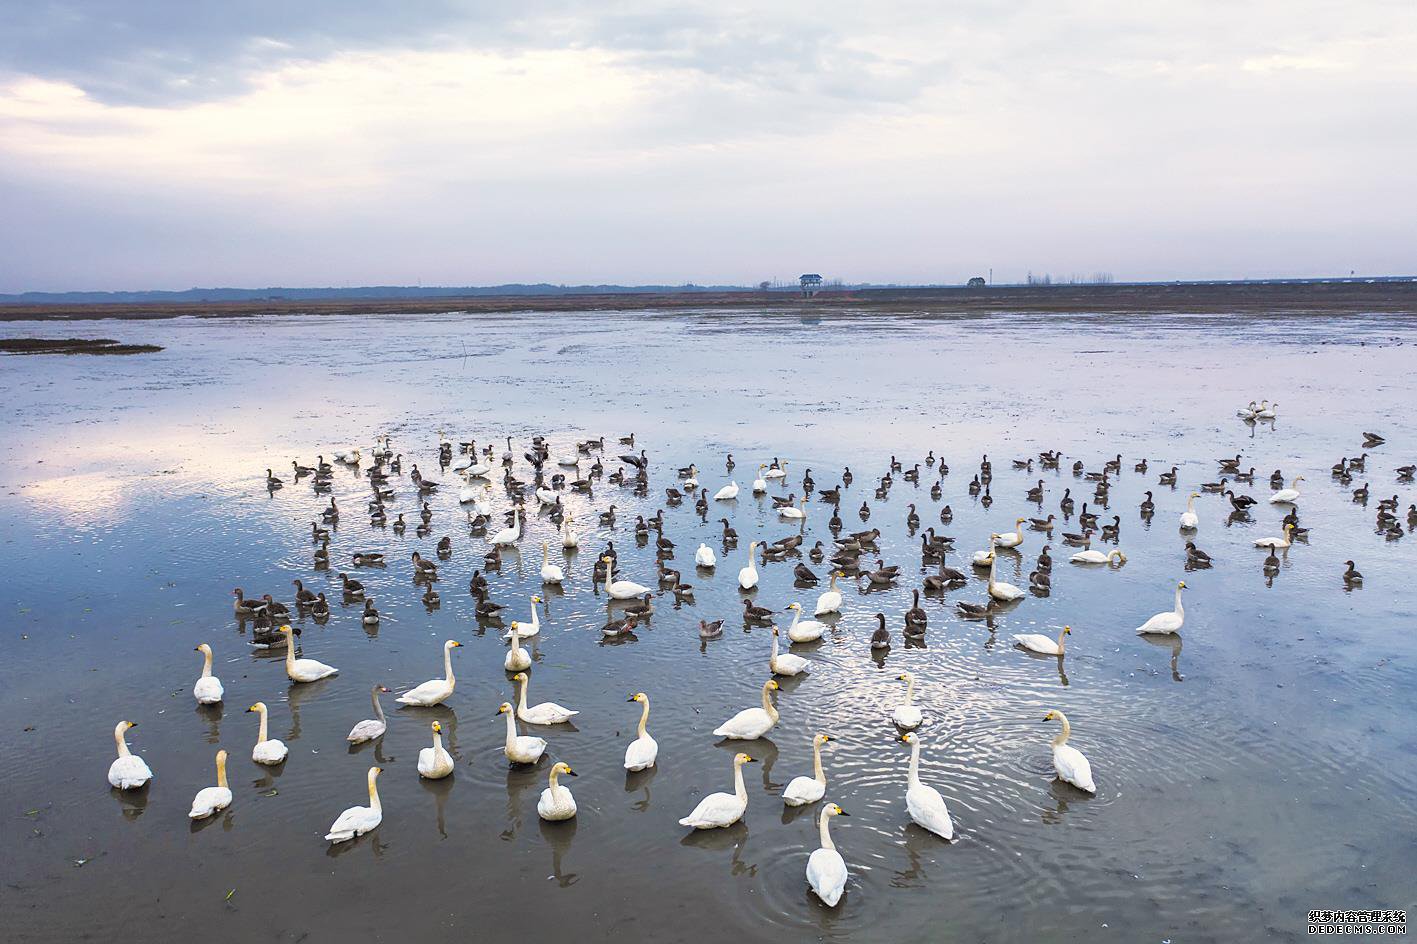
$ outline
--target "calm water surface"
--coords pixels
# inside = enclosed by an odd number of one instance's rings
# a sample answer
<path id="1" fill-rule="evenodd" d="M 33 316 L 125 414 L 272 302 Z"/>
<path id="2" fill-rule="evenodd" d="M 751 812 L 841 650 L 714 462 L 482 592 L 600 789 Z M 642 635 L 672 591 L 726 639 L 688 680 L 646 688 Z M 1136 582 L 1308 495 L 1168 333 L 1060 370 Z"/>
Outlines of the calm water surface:
<path id="1" fill-rule="evenodd" d="M 231 319 L 0 327 L 3 335 L 108 335 L 167 346 L 147 356 L 5 358 L 0 364 L 7 446 L 0 458 L 0 509 L 6 562 L 0 724 L 0 906 L 9 940 L 75 940 L 123 933 L 227 941 L 614 939 L 1133 941 L 1301 940 L 1307 909 L 1417 906 L 1414 535 L 1391 543 L 1372 528 L 1377 498 L 1417 499 L 1392 470 L 1417 459 L 1415 320 L 1126 316 L 938 318 L 717 313 Z M 406 459 L 394 509 L 416 518 L 408 467 L 435 473 L 437 430 L 482 442 L 544 434 L 560 456 L 579 438 L 635 432 L 652 459 L 649 499 L 609 485 L 568 499 L 583 535 L 563 590 L 546 594 L 530 696 L 581 709 L 575 725 L 543 729 L 550 755 L 535 769 L 507 769 L 497 705 L 511 696 L 499 626 L 478 625 L 466 585 L 486 546 L 468 533 L 449 474 L 427 538 L 368 526 L 363 479 L 340 467 L 334 494 L 347 511 L 330 547 L 337 567 L 314 571 L 308 525 L 325 501 L 302 483 L 268 496 L 263 475 L 387 432 Z M 750 541 L 796 530 L 749 493 L 700 522 L 690 503 L 666 510 L 666 531 L 698 602 L 678 608 L 667 594 L 634 642 L 601 644 L 607 601 L 588 578 L 595 551 L 613 539 L 626 577 L 652 584 L 654 551 L 634 541 L 633 515 L 654 513 L 678 466 L 697 461 L 705 488 L 720 487 L 730 450 L 742 485 L 773 455 L 789 460 L 786 494 L 809 467 L 820 488 L 856 473 L 841 507 L 847 528 L 880 527 L 882 557 L 904 569 L 896 589 L 865 595 L 848 586 L 843 615 L 820 644 L 793 648 L 812 662 L 811 676 L 784 681 L 772 739 L 750 744 L 748 815 L 733 829 L 694 834 L 676 824 L 706 792 L 730 789 L 733 751 L 711 729 L 756 700 L 767 675 L 768 631 L 742 628 L 735 577 Z M 1106 513 L 1120 515 L 1124 568 L 1073 568 L 1056 540 L 1053 591 L 979 622 L 959 618 L 953 599 L 983 599 L 983 580 L 930 601 L 927 646 L 906 649 L 898 630 L 922 571 L 906 505 L 959 542 L 953 566 L 1020 515 L 1056 513 L 1064 488 L 1089 501 L 1092 487 L 1068 471 L 1075 458 L 1094 469 L 1119 452 L 1125 462 Z M 294 687 L 231 615 L 231 587 L 291 601 L 294 577 L 336 602 L 327 626 L 304 620 L 303 653 L 341 668 L 334 680 Z M 781 787 L 811 768 L 810 737 L 828 731 L 827 796 L 853 813 L 832 828 L 852 875 L 840 908 L 822 908 L 802 880 L 819 807 L 783 812 Z M 950 845 L 912 825 L 903 804 L 908 753 L 887 720 L 910 669 L 925 716 L 922 776 L 947 798 L 959 835 Z M 1200 544 L 1217 566 L 1187 575 L 1176 520 L 1190 487 L 1217 478 L 1215 458 L 1240 453 L 1258 470 L 1254 520 L 1229 523 L 1223 497 L 1200 498 Z M 457 693 L 438 710 L 398 708 L 381 743 L 348 749 L 343 739 L 378 682 L 398 692 L 441 673 L 441 642 L 459 638 Z M 1281 531 L 1265 480 L 1274 468 L 1307 477 L 1299 507 L 1311 534 L 1267 581 L 1252 539 Z M 493 598 L 525 616 L 552 523 L 536 516 L 491 583 Z M 1096 797 L 1053 782 L 1047 709 L 1065 710 L 1097 776 Z M 357 548 L 387 551 L 390 567 L 358 572 L 386 618 L 372 633 L 338 599 L 336 573 Z M 334 850 L 320 837 L 341 809 L 364 801 L 364 770 L 382 764 L 383 826 Z M 117 719 L 139 721 L 130 742 L 157 773 L 148 790 L 120 795 L 105 782 Z M 900 477 L 884 502 L 871 494 L 892 453 L 911 466 L 931 449 L 951 466 L 941 503 Z M 220 745 L 230 750 L 234 802 L 226 814 L 192 827 L 185 814 Z M 1368 428 L 1389 437 L 1367 460 L 1373 505 L 1358 506 L 1327 471 Z M 534 809 L 552 759 L 571 762 L 580 813 L 572 823 L 542 824 Z M 620 765 L 639 714 L 627 693 L 649 692 L 659 766 L 628 777 Z M 437 612 L 424 611 L 406 558 L 452 535 Z M 252 764 L 253 702 L 264 699 L 291 757 L 274 770 Z M 1180 577 L 1191 586 L 1181 641 L 1140 639 L 1132 629 L 1165 608 Z M 420 782 L 414 766 L 438 718 L 458 766 L 448 781 Z M 792 562 L 766 564 L 755 601 L 778 609 L 818 594 L 793 588 Z M 190 694 L 203 640 L 215 647 L 225 706 L 198 710 Z M 1023 497 L 1039 477 L 1009 466 L 1048 447 L 1065 452 L 1062 472 L 1046 472 L 1042 512 Z M 693 573 L 693 548 L 717 541 L 724 514 L 743 538 L 711 575 Z M 1013 649 L 1012 632 L 1055 632 L 1075 627 L 1063 662 Z M 1019 556 L 1001 556 L 1000 578 L 1024 585 L 1042 540 L 1030 532 Z M 1281 402 L 1277 424 L 1246 426 L 1234 408 L 1260 396 Z M 983 452 L 995 462 L 991 509 L 965 492 Z M 887 614 L 897 642 L 883 658 L 867 648 L 877 610 Z M 806 541 L 829 540 L 827 507 L 812 502 Z M 1351 556 L 1367 577 L 1364 589 L 1347 593 L 1339 576 Z M 727 618 L 725 637 L 701 646 L 698 619 Z M 1148 527 L 1136 507 L 1150 488 L 1159 509 Z M 1158 487 L 1156 472 L 1175 463 L 1182 486 Z M 597 527 L 595 512 L 615 503 L 619 523 Z"/>

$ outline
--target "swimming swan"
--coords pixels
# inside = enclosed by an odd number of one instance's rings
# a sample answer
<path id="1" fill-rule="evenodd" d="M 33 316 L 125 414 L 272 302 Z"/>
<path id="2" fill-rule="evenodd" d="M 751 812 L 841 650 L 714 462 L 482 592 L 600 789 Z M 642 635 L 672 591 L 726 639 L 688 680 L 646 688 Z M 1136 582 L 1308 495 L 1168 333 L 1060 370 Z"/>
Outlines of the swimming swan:
<path id="1" fill-rule="evenodd" d="M 905 672 L 897 676 L 897 680 L 908 682 L 904 702 L 895 708 L 892 715 L 892 721 L 900 728 L 908 730 L 916 728 L 923 722 L 923 712 L 913 704 L 914 676 L 909 672 Z"/>
<path id="2" fill-rule="evenodd" d="M 762 691 L 762 707 L 745 708 L 712 732 L 717 736 L 735 739 L 751 740 L 763 737 L 775 726 L 780 717 L 770 698 L 770 693 L 779 689 L 778 683 L 770 678 L 764 685 Z"/>
<path id="3" fill-rule="evenodd" d="M 1047 636 L 1040 634 L 1017 634 L 1012 636 L 1015 643 L 1030 651 L 1045 655 L 1056 656 L 1063 656 L 1065 652 L 1065 637 L 1071 634 L 1070 626 L 1065 626 L 1055 641 Z"/>
<path id="4" fill-rule="evenodd" d="M 518 735 L 514 721 L 515 711 L 510 703 L 505 702 L 500 705 L 498 713 L 507 715 L 506 735 L 504 754 L 511 762 L 519 764 L 534 764 L 539 761 L 547 747 L 547 742 L 539 737 Z"/>
<path id="5" fill-rule="evenodd" d="M 1304 481 L 1304 477 L 1301 475 L 1293 478 L 1289 488 L 1282 489 L 1271 495 L 1269 502 L 1276 504 L 1287 504 L 1294 503 L 1300 496 L 1297 486 L 1300 481 Z"/>
<path id="6" fill-rule="evenodd" d="M 347 741 L 356 744 L 376 739 L 384 734 L 387 728 L 386 718 L 379 699 L 379 695 L 390 691 L 387 687 L 375 684 L 371 692 L 371 700 L 376 718 L 359 721 L 351 730 L 347 736 Z"/>
<path id="7" fill-rule="evenodd" d="M 806 869 L 806 878 L 814 893 L 829 907 L 835 907 L 841 898 L 848 875 L 845 863 L 830 837 L 828 824 L 831 817 L 839 815 L 850 815 L 837 804 L 828 804 L 819 814 L 820 847 L 811 854 Z"/>
<path id="8" fill-rule="evenodd" d="M 213 652 L 209 644 L 203 643 L 193 649 L 203 653 L 203 666 L 202 673 L 193 688 L 193 694 L 199 704 L 216 704 L 222 701 L 224 694 L 223 686 L 219 679 L 212 675 Z"/>
<path id="9" fill-rule="evenodd" d="M 563 762 L 557 762 L 549 771 L 549 786 L 541 793 L 537 806 L 538 815 L 545 821 L 562 821 L 575 817 L 577 810 L 576 801 L 568 788 L 559 784 L 559 775 L 577 776 L 570 766 Z"/>
<path id="10" fill-rule="evenodd" d="M 826 627 L 825 623 L 815 620 L 800 621 L 802 606 L 794 601 L 787 609 L 794 611 L 794 618 L 787 632 L 790 641 L 796 643 L 805 643 L 819 640 L 822 636 Z"/>
<path id="11" fill-rule="evenodd" d="M 114 788 L 125 790 L 141 788 L 153 778 L 153 773 L 141 757 L 130 753 L 125 737 L 126 731 L 138 724 L 126 720 L 118 722 L 114 730 L 114 735 L 118 755 L 111 765 L 108 772 L 108 781 Z"/>
<path id="12" fill-rule="evenodd" d="M 576 710 L 571 710 L 553 702 L 545 702 L 529 707 L 527 705 L 528 676 L 522 671 L 514 675 L 514 681 L 520 684 L 520 688 L 517 715 L 524 722 L 540 725 L 553 725 L 567 722 L 580 713 Z"/>
<path id="13" fill-rule="evenodd" d="M 827 783 L 821 759 L 821 745 L 832 740 L 827 734 L 819 733 L 813 737 L 813 751 L 814 773 L 813 777 L 799 776 L 790 781 L 783 793 L 784 803 L 789 806 L 800 806 L 814 803 L 823 798 Z"/>
<path id="14" fill-rule="evenodd" d="M 1089 793 L 1096 793 L 1096 789 L 1088 760 L 1080 751 L 1066 744 L 1071 732 L 1069 721 L 1061 711 L 1051 709 L 1042 720 L 1045 722 L 1056 719 L 1061 721 L 1062 731 L 1051 741 L 1055 771 L 1058 778 L 1075 786 Z"/>
<path id="15" fill-rule="evenodd" d="M 1154 634 L 1175 634 L 1181 629 L 1184 621 L 1184 610 L 1182 604 L 1182 592 L 1187 586 L 1182 580 L 1177 585 L 1174 610 L 1159 613 L 1152 617 L 1136 630 L 1137 635 Z"/>
<path id="16" fill-rule="evenodd" d="M 756 567 L 755 552 L 760 542 L 753 541 L 749 543 L 747 565 L 740 570 L 738 576 L 738 582 L 741 589 L 747 591 L 754 589 L 758 585 L 759 575 Z"/>
<path id="17" fill-rule="evenodd" d="M 416 766 L 420 776 L 427 779 L 443 779 L 453 772 L 455 761 L 443 746 L 441 722 L 435 721 L 431 725 L 433 745 L 420 750 Z"/>
<path id="18" fill-rule="evenodd" d="M 293 636 L 295 632 L 290 625 L 280 626 L 279 631 L 287 636 L 287 652 L 285 666 L 288 677 L 293 681 L 299 683 L 313 682 L 337 674 L 338 669 L 315 660 L 295 657 L 295 644 Z"/>
<path id="19" fill-rule="evenodd" d="M 641 703 L 643 706 L 636 739 L 628 745 L 625 753 L 624 764 L 625 769 L 631 771 L 640 771 L 654 766 L 657 758 L 658 744 L 646 730 L 650 707 L 648 696 L 642 692 L 631 696 L 628 701 Z"/>
<path id="20" fill-rule="evenodd" d="M 451 661 L 451 650 L 464 644 L 454 640 L 447 640 L 444 645 L 444 657 L 445 677 L 432 679 L 423 683 L 399 696 L 397 701 L 402 704 L 424 707 L 432 707 L 441 703 L 453 694 L 456 682 Z"/>
<path id="21" fill-rule="evenodd" d="M 770 670 L 776 675 L 787 676 L 794 676 L 808 672 L 811 664 L 804 658 L 788 653 L 779 653 L 779 643 L 780 631 L 775 624 L 772 628 L 772 648 L 769 663 Z"/>
<path id="22" fill-rule="evenodd" d="M 819 596 L 814 612 L 814 616 L 821 616 L 831 613 L 840 613 L 843 602 L 842 594 L 836 587 L 836 579 L 843 574 L 839 571 L 834 571 L 831 576 L 828 589 Z"/>
<path id="23" fill-rule="evenodd" d="M 680 825 L 699 829 L 726 828 L 739 821 L 746 811 L 748 797 L 742 774 L 742 766 L 755 760 L 747 754 L 739 752 L 733 758 L 735 792 L 731 794 L 721 792 L 710 794 L 702 799 L 689 815 L 679 820 Z"/>
<path id="24" fill-rule="evenodd" d="M 226 750 L 219 750 L 216 755 L 217 786 L 201 788 L 195 796 L 188 816 L 193 820 L 206 818 L 226 808 L 232 802 L 233 796 L 228 784 L 226 768 L 227 754 Z"/>
<path id="25" fill-rule="evenodd" d="M 917 734 L 908 732 L 901 736 L 901 740 L 911 744 L 912 752 L 909 768 L 906 801 L 907 809 L 911 817 L 918 825 L 950 841 L 954 835 L 954 827 L 943 797 L 934 788 L 922 783 L 919 778 L 920 739 Z"/>
<path id="26" fill-rule="evenodd" d="M 357 806 L 346 809 L 336 820 L 324 838 L 328 841 L 336 843 L 347 841 L 371 831 L 379 826 L 382 820 L 382 809 L 377 790 L 377 777 L 382 771 L 382 767 L 374 766 L 369 769 L 367 776 L 369 806 Z"/>
<path id="27" fill-rule="evenodd" d="M 258 739 L 252 750 L 252 760 L 258 763 L 272 767 L 281 763 L 288 757 L 288 748 L 281 740 L 269 738 L 268 731 L 268 708 L 263 702 L 258 702 L 247 708 L 247 713 L 256 712 L 259 717 Z"/>

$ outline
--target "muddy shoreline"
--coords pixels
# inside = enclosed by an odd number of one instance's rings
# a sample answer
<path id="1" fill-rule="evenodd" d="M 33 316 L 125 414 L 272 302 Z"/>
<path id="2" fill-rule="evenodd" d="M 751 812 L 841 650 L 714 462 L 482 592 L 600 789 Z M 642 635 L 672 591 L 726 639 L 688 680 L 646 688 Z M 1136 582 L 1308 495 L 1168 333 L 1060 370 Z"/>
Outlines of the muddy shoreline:
<path id="1" fill-rule="evenodd" d="M 241 301 L 90 304 L 0 304 L 0 321 L 148 320 L 183 317 L 244 318 L 266 315 L 460 314 L 578 311 L 701 310 L 767 310 L 800 313 L 867 310 L 915 315 L 969 315 L 1004 311 L 1040 313 L 1119 312 L 1185 314 L 1298 314 L 1337 315 L 1367 313 L 1417 314 L 1417 282 L 1386 281 L 1370 283 L 1279 283 L 1071 286 L 1019 286 L 976 288 L 880 289 L 821 293 L 810 299 L 778 292 L 705 292 L 701 293 L 451 297 Z"/>

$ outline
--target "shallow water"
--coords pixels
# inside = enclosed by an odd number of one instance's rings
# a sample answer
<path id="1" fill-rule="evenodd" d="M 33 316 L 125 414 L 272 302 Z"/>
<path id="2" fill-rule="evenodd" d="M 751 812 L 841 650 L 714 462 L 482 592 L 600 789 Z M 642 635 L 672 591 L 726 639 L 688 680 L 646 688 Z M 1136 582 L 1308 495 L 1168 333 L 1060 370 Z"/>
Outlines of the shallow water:
<path id="1" fill-rule="evenodd" d="M 917 938 L 1004 941 L 1301 939 L 1307 910 L 1412 907 L 1417 787 L 1412 580 L 1417 534 L 1392 543 L 1372 529 L 1379 497 L 1417 498 L 1391 471 L 1412 461 L 1415 319 L 1403 317 L 1223 319 L 1151 315 L 933 317 L 640 312 L 629 314 L 184 319 L 104 325 L 101 333 L 166 349 L 130 358 L 37 357 L 0 360 L 8 442 L 0 466 L 6 571 L 6 668 L 0 685 L 0 815 L 6 824 L 0 902 L 11 940 L 66 940 L 142 927 L 159 938 L 200 933 L 213 940 L 653 938 L 657 940 Z M 455 439 L 548 436 L 554 456 L 603 433 L 612 470 L 616 436 L 634 431 L 652 459 L 649 498 L 602 483 L 591 498 L 568 496 L 583 537 L 563 590 L 546 593 L 530 696 L 581 709 L 575 725 L 533 730 L 552 745 L 537 769 L 507 769 L 497 704 L 515 693 L 502 668 L 501 626 L 478 625 L 466 585 L 486 546 L 469 535 L 448 473 L 427 538 L 368 527 L 363 479 L 341 466 L 334 493 L 345 510 L 325 573 L 312 568 L 309 523 L 326 501 L 300 482 L 268 496 L 263 475 L 387 432 L 405 458 L 394 507 L 416 521 L 410 464 L 435 473 L 437 430 Z M 653 584 L 654 551 L 634 541 L 633 516 L 657 511 L 676 468 L 697 461 L 706 489 L 724 484 L 727 451 L 742 486 L 774 455 L 789 460 L 785 495 L 809 468 L 821 489 L 855 473 L 841 506 L 847 531 L 879 526 L 882 557 L 904 571 L 895 589 L 862 595 L 848 582 L 843 616 L 820 644 L 792 648 L 813 662 L 810 676 L 783 681 L 771 740 L 748 743 L 748 815 L 731 830 L 694 834 L 676 824 L 705 793 L 730 789 L 733 751 L 710 731 L 756 699 L 767 674 L 768 630 L 742 628 L 736 577 L 749 540 L 796 531 L 749 492 L 701 522 L 688 501 L 664 516 L 696 604 L 677 607 L 667 593 L 634 641 L 602 645 L 606 597 L 588 578 L 595 551 L 613 539 L 626 577 Z M 1055 513 L 1064 488 L 1090 502 L 1092 487 L 1068 471 L 1075 458 L 1094 469 L 1119 452 L 1124 458 L 1107 513 L 1120 515 L 1123 568 L 1075 568 L 1054 539 L 1053 591 L 978 621 L 960 618 L 951 601 L 983 599 L 983 580 L 924 603 L 931 625 L 926 648 L 906 648 L 898 630 L 922 571 L 905 506 L 958 542 L 953 567 L 1019 516 Z M 295 577 L 333 601 L 328 625 L 301 620 L 303 653 L 341 668 L 334 680 L 291 687 L 277 658 L 254 652 L 230 608 L 232 586 L 291 602 Z M 852 876 L 837 910 L 821 907 L 802 880 L 819 807 L 783 812 L 781 787 L 811 769 L 810 737 L 826 730 L 827 796 L 853 814 L 832 824 Z M 908 750 L 887 720 L 910 669 L 924 711 L 922 777 L 945 795 L 959 834 L 949 845 L 911 825 L 903 803 Z M 1218 478 L 1214 458 L 1240 452 L 1257 470 L 1253 521 L 1229 522 L 1223 497 L 1201 497 L 1198 541 L 1216 567 L 1187 574 L 1176 521 L 1189 486 Z M 349 750 L 343 740 L 378 681 L 399 692 L 441 673 L 441 640 L 456 637 L 457 693 L 439 710 L 398 708 L 381 743 Z M 1307 477 L 1299 507 L 1311 534 L 1267 581 L 1252 540 L 1281 530 L 1266 481 L 1273 468 Z M 553 524 L 537 515 L 491 582 L 492 598 L 524 616 Z M 1053 781 L 1047 709 L 1065 710 L 1098 780 L 1095 798 Z M 357 549 L 386 550 L 389 567 L 357 571 L 385 617 L 373 634 L 339 600 L 335 575 Z M 333 850 L 320 837 L 342 808 L 364 801 L 364 771 L 381 763 L 382 827 Z M 120 795 L 105 782 L 117 719 L 139 721 L 130 742 L 157 774 L 146 791 Z M 885 502 L 871 494 L 894 453 L 909 467 L 931 450 L 951 466 L 942 501 L 899 477 Z M 552 759 L 571 762 L 580 813 L 572 823 L 542 824 L 534 809 Z M 230 750 L 234 805 L 202 826 L 185 819 L 193 792 L 211 783 L 217 746 Z M 1356 506 L 1328 466 L 1359 449 L 1364 428 L 1389 437 L 1367 460 L 1372 502 Z M 659 767 L 627 777 L 620 764 L 638 717 L 635 690 L 650 693 Z M 435 613 L 421 606 L 407 556 L 453 537 Z M 1189 583 L 1181 642 L 1136 637 L 1132 628 L 1170 605 L 1176 579 Z M 413 766 L 437 718 L 458 768 L 445 782 L 421 782 Z M 821 592 L 793 588 L 792 561 L 766 564 L 754 600 L 777 609 Z M 252 764 L 255 700 L 270 704 L 272 731 L 292 748 L 282 768 Z M 198 710 L 190 695 L 203 640 L 214 646 L 225 706 Z M 1013 649 L 1012 632 L 1054 632 L 1074 627 L 1063 662 Z M 1042 537 L 1029 532 L 1019 555 L 1000 555 L 1000 579 L 1025 585 Z M 1234 408 L 1257 396 L 1281 401 L 1277 424 L 1244 425 Z M 94 325 L 0 325 L 0 336 L 89 336 Z M 1048 447 L 1064 451 L 1062 471 L 1027 474 L 1009 464 Z M 965 491 L 983 452 L 995 463 L 988 510 Z M 867 648 L 877 610 L 887 613 L 896 643 L 882 659 Z M 813 496 L 806 540 L 830 542 L 829 509 Z M 692 551 L 705 540 L 722 555 L 716 574 L 694 573 Z M 724 638 L 700 644 L 698 619 L 727 619 Z M 1351 556 L 1367 580 L 1348 593 L 1339 575 Z M 726 514 L 743 543 L 725 554 L 717 539 Z M 1158 505 L 1149 527 L 1136 509 L 1147 488 Z M 1157 472 L 1175 464 L 1181 487 L 1157 486 Z M 617 525 L 597 527 L 595 512 L 615 503 Z M 1042 512 L 1023 493 L 1042 476 Z"/>

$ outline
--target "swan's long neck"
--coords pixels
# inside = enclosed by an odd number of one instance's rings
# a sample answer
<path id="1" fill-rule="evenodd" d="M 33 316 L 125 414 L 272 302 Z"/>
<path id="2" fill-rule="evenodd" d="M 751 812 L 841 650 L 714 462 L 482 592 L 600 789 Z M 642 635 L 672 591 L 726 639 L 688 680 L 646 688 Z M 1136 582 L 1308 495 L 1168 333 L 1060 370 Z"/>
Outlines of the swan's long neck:
<path id="1" fill-rule="evenodd" d="M 1180 587 L 1178 587 L 1175 596 L 1175 607 L 1174 612 L 1179 617 L 1183 617 L 1184 613 L 1182 601 L 1182 591 Z"/>
<path id="2" fill-rule="evenodd" d="M 381 812 L 381 805 L 377 787 L 377 770 L 371 770 L 368 776 L 368 791 L 370 803 L 370 809 L 376 812 Z"/>
<path id="3" fill-rule="evenodd" d="M 287 633 L 287 642 L 286 665 L 288 670 L 292 669 L 296 661 L 295 653 L 296 643 L 293 633 Z"/>
<path id="4" fill-rule="evenodd" d="M 507 718 L 507 723 L 506 746 L 510 751 L 514 746 L 517 733 L 513 716 L 513 712 L 506 712 Z"/>
<path id="5" fill-rule="evenodd" d="M 758 542 L 750 542 L 748 553 L 747 567 L 750 571 L 755 569 L 755 550 Z"/>
<path id="6" fill-rule="evenodd" d="M 443 750 L 442 735 L 440 731 L 433 731 L 433 749 L 435 757 Z"/>
<path id="7" fill-rule="evenodd" d="M 913 699 L 914 680 L 913 675 L 907 677 L 907 690 L 905 699 L 905 703 L 907 706 L 911 704 Z"/>
<path id="8" fill-rule="evenodd" d="M 559 767 L 553 765 L 553 766 L 549 774 L 549 788 L 554 793 L 558 787 L 560 774 Z"/>
<path id="9" fill-rule="evenodd" d="M 226 755 L 220 752 L 216 760 L 217 778 L 217 785 L 222 788 L 229 788 L 226 767 Z"/>
<path id="10" fill-rule="evenodd" d="M 549 565 L 549 547 L 547 543 L 543 541 L 543 567 Z"/>
<path id="11" fill-rule="evenodd" d="M 1187 511 L 1192 513 L 1194 510 L 1194 504 L 1195 498 L 1193 494 L 1192 496 L 1188 496 Z"/>
<path id="12" fill-rule="evenodd" d="M 775 724 L 779 719 L 779 713 L 772 703 L 770 696 L 770 689 L 769 685 L 765 685 L 762 694 L 762 704 L 763 708 Z M 776 637 L 774 637 L 774 662 L 776 659 Z"/>
<path id="13" fill-rule="evenodd" d="M 770 660 L 770 664 L 775 668 L 779 653 L 779 637 L 777 633 L 772 633 L 772 648 Z"/>
<path id="14" fill-rule="evenodd" d="M 837 592 L 836 582 L 837 580 L 837 573 L 833 571 L 829 584 L 829 592 Z"/>
<path id="15" fill-rule="evenodd" d="M 455 684 L 455 678 L 451 660 L 451 652 L 453 647 L 445 645 L 444 653 L 445 673 L 445 678 L 451 687 Z"/>
<path id="16" fill-rule="evenodd" d="M 1065 649 L 1065 640 L 1067 633 L 1065 628 L 1059 635 L 1057 641 L 1057 648 L 1060 655 L 1064 653 Z"/>
<path id="17" fill-rule="evenodd" d="M 514 651 L 520 647 L 521 643 L 521 637 L 519 627 L 515 622 L 511 630 L 511 646 Z"/>
<path id="18" fill-rule="evenodd" d="M 539 621 L 535 603 L 533 601 L 530 605 L 530 610 L 531 618 L 530 625 L 539 629 Z"/>
<path id="19" fill-rule="evenodd" d="M 259 720 L 258 743 L 265 742 L 268 738 L 268 713 L 266 708 L 262 707 L 258 713 Z"/>
<path id="20" fill-rule="evenodd" d="M 638 737 L 643 738 L 646 736 L 647 720 L 649 716 L 650 708 L 647 697 L 643 705 L 642 714 L 638 726 Z"/>
<path id="21" fill-rule="evenodd" d="M 741 763 L 735 763 L 735 796 L 740 802 L 747 803 L 747 792 L 744 782 Z"/>
<path id="22" fill-rule="evenodd" d="M 912 752 L 908 775 L 908 781 L 911 786 L 916 786 L 920 784 L 919 773 L 918 773 L 920 753 L 920 741 L 916 738 L 912 738 Z"/>
<path id="23" fill-rule="evenodd" d="M 212 671 L 213 655 L 210 649 L 203 649 L 203 656 L 204 660 L 202 674 L 203 678 L 211 677 Z"/>
<path id="24" fill-rule="evenodd" d="M 1066 716 L 1060 712 L 1056 712 L 1061 722 L 1061 731 L 1052 740 L 1052 744 L 1054 748 L 1060 747 L 1066 743 L 1070 736 L 1070 724 Z"/>
<path id="25" fill-rule="evenodd" d="M 371 700 L 376 717 L 382 723 L 386 723 L 386 719 L 379 697 L 379 689 L 375 688 L 371 693 Z"/>
<path id="26" fill-rule="evenodd" d="M 527 689 L 530 681 L 524 678 L 520 686 L 518 710 L 524 713 L 527 709 Z"/>
<path id="27" fill-rule="evenodd" d="M 988 583 L 988 589 L 992 591 L 996 583 L 996 577 L 995 573 L 997 560 L 996 546 L 992 544 L 990 550 L 991 556 Z"/>
<path id="28" fill-rule="evenodd" d="M 830 807 L 823 809 L 819 818 L 820 838 L 821 848 L 829 850 L 834 850 L 835 846 L 829 835 Z"/>
<path id="29" fill-rule="evenodd" d="M 793 631 L 797 626 L 800 619 L 801 611 L 802 610 L 798 609 L 794 611 L 794 616 L 791 624 L 789 628 L 789 637 L 791 637 Z"/>
<path id="30" fill-rule="evenodd" d="M 821 758 L 821 743 L 819 739 L 814 739 L 814 778 L 816 782 L 824 786 L 826 784 L 826 780 Z"/>
<path id="31" fill-rule="evenodd" d="M 115 727 L 114 736 L 116 745 L 117 753 L 120 758 L 124 758 L 130 756 L 130 752 L 126 743 L 125 734 L 125 726 L 122 722 Z"/>

